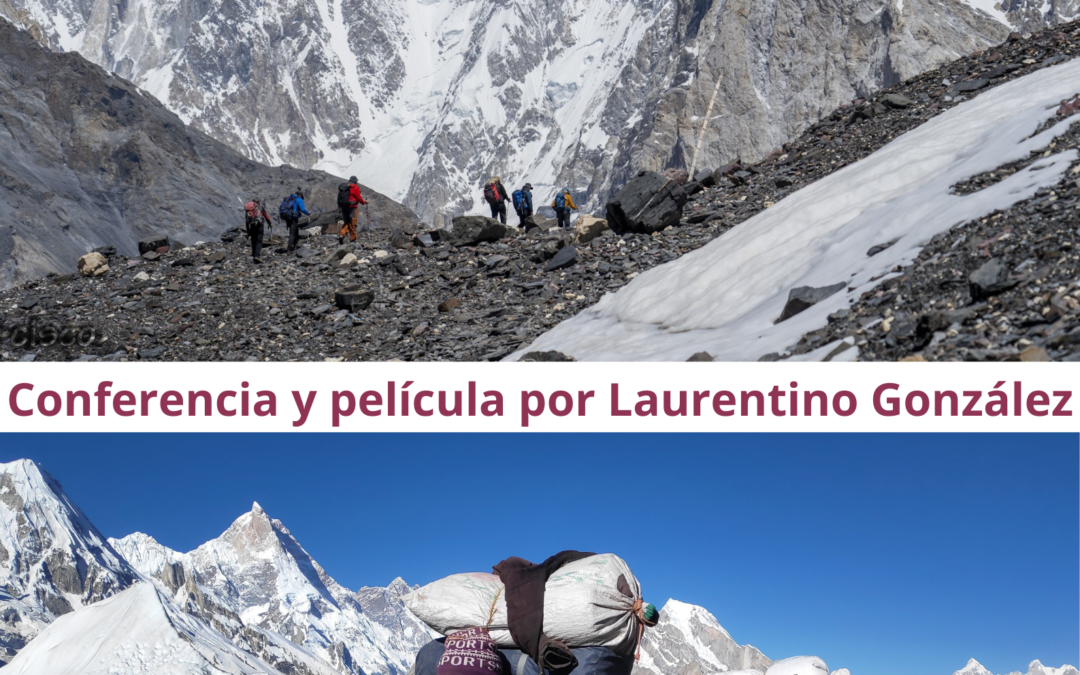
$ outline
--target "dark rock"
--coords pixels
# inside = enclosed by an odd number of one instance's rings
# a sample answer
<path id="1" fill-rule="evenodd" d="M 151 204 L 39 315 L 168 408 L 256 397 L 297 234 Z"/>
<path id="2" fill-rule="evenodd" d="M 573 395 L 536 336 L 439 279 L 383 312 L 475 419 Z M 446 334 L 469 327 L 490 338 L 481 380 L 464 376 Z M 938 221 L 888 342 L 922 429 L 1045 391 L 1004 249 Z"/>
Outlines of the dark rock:
<path id="1" fill-rule="evenodd" d="M 440 303 L 437 308 L 440 313 L 449 313 L 460 306 L 460 302 L 456 297 L 452 297 L 447 300 Z"/>
<path id="2" fill-rule="evenodd" d="M 953 87 L 953 91 L 960 93 L 964 93 L 977 91 L 985 87 L 989 84 L 989 80 L 984 78 L 979 78 L 958 83 Z"/>
<path id="3" fill-rule="evenodd" d="M 567 245 L 560 249 L 550 261 L 544 267 L 544 272 L 549 272 L 565 268 L 570 266 L 577 262 L 577 250 L 575 246 L 571 245 Z"/>
<path id="4" fill-rule="evenodd" d="M 168 236 L 161 235 L 142 240 L 138 244 L 138 248 L 140 255 L 150 252 L 165 253 L 169 251 L 170 244 Z"/>
<path id="5" fill-rule="evenodd" d="M 699 183 L 691 181 L 683 185 L 683 189 L 685 193 L 689 196 L 695 195 L 701 193 L 705 188 Z"/>
<path id="6" fill-rule="evenodd" d="M 794 181 L 790 178 L 786 176 L 780 176 L 774 180 L 774 183 L 777 188 L 781 189 L 789 187 L 793 185 Z"/>
<path id="7" fill-rule="evenodd" d="M 390 237 L 390 245 L 395 248 L 402 249 L 409 248 L 412 243 L 413 238 L 400 230 L 395 230 Z"/>
<path id="8" fill-rule="evenodd" d="M 35 297 L 31 297 L 25 299 L 18 304 L 19 308 L 25 310 L 29 310 L 38 305 L 39 299 Z"/>
<path id="9" fill-rule="evenodd" d="M 713 362 L 714 360 L 713 356 L 707 352 L 703 351 L 695 354 L 688 358 L 686 362 Z"/>
<path id="10" fill-rule="evenodd" d="M 186 257 L 184 258 L 180 258 L 173 261 L 170 264 L 171 267 L 190 267 L 195 265 L 196 261 L 195 257 Z"/>
<path id="11" fill-rule="evenodd" d="M 716 180 L 713 169 L 703 169 L 696 174 L 693 181 L 706 188 L 712 187 L 716 185 Z"/>
<path id="12" fill-rule="evenodd" d="M 93 249 L 93 252 L 99 253 L 107 258 L 115 257 L 117 254 L 117 250 L 116 246 L 112 245 L 106 245 Z"/>
<path id="13" fill-rule="evenodd" d="M 341 309 L 347 310 L 351 312 L 355 312 L 368 309 L 374 300 L 374 292 L 363 287 L 359 286 L 352 286 L 335 291 L 335 306 Z"/>
<path id="14" fill-rule="evenodd" d="M 976 301 L 988 298 L 1016 285 L 1017 281 L 1011 280 L 1008 266 L 1001 259 L 993 258 L 969 276 L 969 287 L 972 300 Z"/>
<path id="15" fill-rule="evenodd" d="M 525 220 L 525 225 L 526 231 L 537 229 L 543 231 L 550 230 L 558 225 L 556 220 L 547 218 L 539 214 L 535 214 Z"/>
<path id="16" fill-rule="evenodd" d="M 635 233 L 650 234 L 679 224 L 687 198 L 686 193 L 678 183 L 653 172 L 643 172 L 618 191 L 607 205 L 607 220 L 610 228 L 617 234 Z"/>
<path id="17" fill-rule="evenodd" d="M 898 109 L 908 108 L 915 105 L 915 101 L 902 94 L 894 93 L 890 93 L 882 96 L 881 99 L 882 103 L 891 108 Z"/>
<path id="18" fill-rule="evenodd" d="M 710 219 L 716 214 L 712 211 L 702 211 L 691 215 L 686 218 L 686 224 L 697 224 L 702 223 Z"/>
<path id="19" fill-rule="evenodd" d="M 845 289 L 847 284 L 842 282 L 831 286 L 817 288 L 809 287 L 800 287 L 790 290 L 789 298 L 777 323 L 782 322 L 804 311 L 810 307 Z"/>
<path id="20" fill-rule="evenodd" d="M 530 352 L 522 356 L 518 362 L 576 362 L 574 358 L 557 351 L 547 351 L 543 352 Z"/>
<path id="21" fill-rule="evenodd" d="M 414 236 L 412 240 L 414 244 L 423 248 L 429 248 L 434 247 L 435 243 L 431 234 L 426 232 L 422 232 Z"/>
<path id="22" fill-rule="evenodd" d="M 494 269 L 510 261 L 509 258 L 502 255 L 495 255 L 488 258 L 484 261 L 484 267 L 490 270 Z"/>
<path id="23" fill-rule="evenodd" d="M 226 257 L 226 253 L 223 251 L 215 251 L 207 256 L 207 262 L 210 264 L 216 264 L 222 262 Z M 176 263 L 173 263 L 173 266 L 176 266 Z"/>
<path id="24" fill-rule="evenodd" d="M 894 239 L 890 241 L 882 244 L 876 245 L 870 248 L 867 253 L 867 257 L 872 257 L 876 255 L 881 252 L 890 248 L 897 243 L 898 239 Z"/>
<path id="25" fill-rule="evenodd" d="M 485 242 L 493 242 L 506 237 L 509 233 L 508 228 L 496 220 L 482 216 L 461 216 L 453 218 L 452 228 L 446 235 L 446 241 L 455 246 L 470 246 Z"/>
<path id="26" fill-rule="evenodd" d="M 66 283 L 76 278 L 76 274 L 70 273 L 68 274 L 59 275 L 51 279 L 53 283 L 58 285 Z"/>
<path id="27" fill-rule="evenodd" d="M 164 354 L 165 350 L 165 346 L 161 346 L 157 347 L 139 350 L 138 354 L 140 359 L 151 359 L 158 358 Z"/>

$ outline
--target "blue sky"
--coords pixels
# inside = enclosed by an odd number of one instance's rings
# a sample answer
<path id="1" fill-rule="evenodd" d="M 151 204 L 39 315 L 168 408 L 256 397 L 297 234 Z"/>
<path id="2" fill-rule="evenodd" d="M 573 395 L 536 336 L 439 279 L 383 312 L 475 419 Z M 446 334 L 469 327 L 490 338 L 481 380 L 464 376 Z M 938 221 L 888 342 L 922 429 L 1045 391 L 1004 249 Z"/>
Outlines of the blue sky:
<path id="1" fill-rule="evenodd" d="M 26 456 L 43 464 L 105 534 L 115 537 L 142 530 L 177 550 L 189 550 L 217 535 L 256 501 L 287 527 L 332 576 L 349 588 L 386 584 L 397 575 L 418 584 L 460 571 L 485 570 L 511 554 L 536 561 L 565 548 L 619 553 L 640 577 L 647 600 L 660 605 L 669 597 L 707 607 L 739 643 L 751 643 L 773 658 L 812 653 L 857 675 L 949 675 L 973 656 L 997 674 L 1022 670 L 1036 657 L 1048 665 L 1080 664 L 1080 451 L 1074 435 L 42 435 L 5 437 L 0 449 L 3 462 Z"/>

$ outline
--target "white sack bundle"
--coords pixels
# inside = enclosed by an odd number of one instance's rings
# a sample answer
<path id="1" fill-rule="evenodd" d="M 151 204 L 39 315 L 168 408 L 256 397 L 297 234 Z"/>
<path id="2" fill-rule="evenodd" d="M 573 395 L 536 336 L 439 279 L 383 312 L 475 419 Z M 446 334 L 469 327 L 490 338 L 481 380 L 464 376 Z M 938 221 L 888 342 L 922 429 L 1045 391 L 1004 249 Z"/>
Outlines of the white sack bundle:
<path id="1" fill-rule="evenodd" d="M 567 564 L 554 573 L 545 584 L 544 631 L 550 638 L 562 641 L 570 647 L 604 646 L 621 655 L 632 654 L 636 646 L 638 630 L 634 609 L 635 601 L 642 599 L 640 585 L 623 559 L 613 554 L 600 554 Z M 504 585 L 497 575 L 482 573 L 463 573 L 440 579 L 404 596 L 403 600 L 410 611 L 434 630 L 445 635 L 471 627 L 488 626 L 491 636 L 501 647 L 515 646 L 508 629 Z M 619 576 L 624 577 L 631 595 L 627 596 L 618 589 Z"/>

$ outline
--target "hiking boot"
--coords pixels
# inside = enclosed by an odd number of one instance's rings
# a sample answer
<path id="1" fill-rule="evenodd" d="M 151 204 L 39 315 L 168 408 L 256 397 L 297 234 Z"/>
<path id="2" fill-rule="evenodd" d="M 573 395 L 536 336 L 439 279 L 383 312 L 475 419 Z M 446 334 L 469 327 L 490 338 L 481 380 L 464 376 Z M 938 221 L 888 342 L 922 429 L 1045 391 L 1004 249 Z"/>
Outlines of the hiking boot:
<path id="1" fill-rule="evenodd" d="M 260 264 L 262 263 L 262 259 L 254 256 L 253 261 L 256 264 Z"/>

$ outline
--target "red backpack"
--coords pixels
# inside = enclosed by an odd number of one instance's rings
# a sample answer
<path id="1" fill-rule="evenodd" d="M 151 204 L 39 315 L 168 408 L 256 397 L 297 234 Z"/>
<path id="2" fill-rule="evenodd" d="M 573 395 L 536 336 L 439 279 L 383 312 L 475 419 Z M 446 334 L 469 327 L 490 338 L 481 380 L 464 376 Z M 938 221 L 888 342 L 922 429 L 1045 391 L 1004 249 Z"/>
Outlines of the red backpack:
<path id="1" fill-rule="evenodd" d="M 501 201 L 497 187 L 495 183 L 489 183 L 484 188 L 484 199 L 490 204 L 496 204 Z"/>

